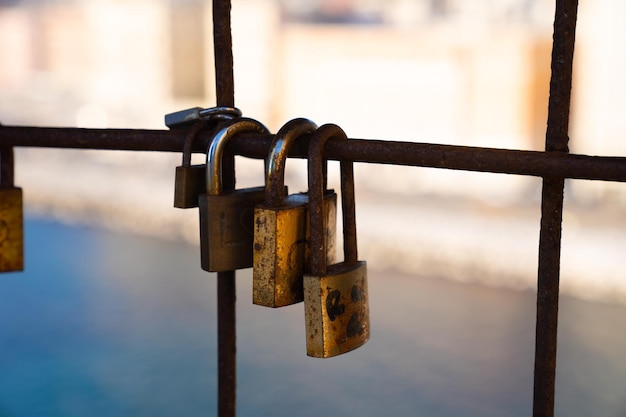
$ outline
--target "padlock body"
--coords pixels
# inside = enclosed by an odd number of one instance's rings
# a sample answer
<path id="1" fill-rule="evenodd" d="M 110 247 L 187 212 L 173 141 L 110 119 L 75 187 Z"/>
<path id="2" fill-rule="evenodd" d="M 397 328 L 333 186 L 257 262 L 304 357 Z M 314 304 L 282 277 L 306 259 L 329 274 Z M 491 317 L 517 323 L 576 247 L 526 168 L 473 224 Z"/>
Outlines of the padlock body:
<path id="1" fill-rule="evenodd" d="M 276 208 L 269 208 L 264 205 L 258 206 L 255 210 L 254 230 L 253 303 L 269 307 L 281 307 L 301 302 L 304 298 L 302 277 L 309 268 L 310 249 L 309 245 L 308 194 L 294 194 L 286 197 L 284 207 Z M 325 244 L 328 264 L 334 262 L 336 254 L 336 208 L 337 200 L 335 192 L 331 190 L 324 197 L 325 233 Z"/>
<path id="2" fill-rule="evenodd" d="M 307 356 L 326 358 L 342 354 L 360 347 L 368 341 L 370 332 L 369 319 L 369 303 L 367 285 L 367 269 L 365 261 L 359 261 L 355 264 L 349 265 L 342 263 L 330 266 L 325 276 L 321 277 L 310 275 L 304 275 L 304 292 Z"/>
<path id="3" fill-rule="evenodd" d="M 198 207 L 198 199 L 199 195 L 205 193 L 206 187 L 206 165 L 199 165 L 183 166 L 185 165 L 176 167 L 175 180 L 174 207 L 179 208 L 191 208 Z"/>
<path id="4" fill-rule="evenodd" d="M 255 206 L 263 202 L 265 195 L 265 186 L 245 189 L 228 191 L 218 195 L 208 195 L 204 193 L 199 196 L 201 265 L 202 269 L 212 272 L 218 272 L 249 268 L 253 263 L 253 227 Z"/>
<path id="5" fill-rule="evenodd" d="M 0 188 L 0 272 L 23 271 L 23 205 L 22 188 L 11 187 L 9 188 Z"/>

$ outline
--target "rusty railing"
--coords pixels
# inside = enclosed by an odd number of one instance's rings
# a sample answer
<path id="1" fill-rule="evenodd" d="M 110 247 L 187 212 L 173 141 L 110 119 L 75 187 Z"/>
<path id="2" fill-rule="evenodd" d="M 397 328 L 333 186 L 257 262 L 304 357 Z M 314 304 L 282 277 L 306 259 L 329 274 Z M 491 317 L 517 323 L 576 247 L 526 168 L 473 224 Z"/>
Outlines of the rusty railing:
<path id="1" fill-rule="evenodd" d="M 554 415 L 554 404 L 559 288 L 561 229 L 563 209 L 564 183 L 566 178 L 626 182 L 626 158 L 578 155 L 568 154 L 568 131 L 572 76 L 572 67 L 578 4 L 577 0 L 556 0 L 547 127 L 545 152 L 357 139 L 347 141 L 329 140 L 324 156 L 330 159 L 369 163 L 402 165 L 535 176 L 543 178 L 541 223 L 539 250 L 533 416 L 549 417 Z M 0 147 L 45 147 L 142 151 L 182 152 L 186 132 L 157 130 L 50 128 L 4 126 L 0 130 Z M 236 361 L 235 316 L 235 271 L 218 274 L 219 416 L 235 416 Z M 213 7 L 217 106 L 234 107 L 233 61 L 230 22 L 230 0 L 214 0 Z M 234 187 L 234 154 L 255 158 L 266 158 L 273 135 L 243 135 L 229 142 L 223 174 L 224 188 Z M 200 134 L 194 144 L 193 152 L 206 152 L 211 131 Z M 289 157 L 306 158 L 307 143 L 303 140 L 292 147 Z"/>

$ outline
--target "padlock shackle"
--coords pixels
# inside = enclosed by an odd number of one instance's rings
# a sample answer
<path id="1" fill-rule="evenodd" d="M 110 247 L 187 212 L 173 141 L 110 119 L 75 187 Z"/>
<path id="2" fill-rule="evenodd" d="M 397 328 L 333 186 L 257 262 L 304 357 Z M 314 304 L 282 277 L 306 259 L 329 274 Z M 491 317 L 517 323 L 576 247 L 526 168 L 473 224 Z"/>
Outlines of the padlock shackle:
<path id="1" fill-rule="evenodd" d="M 14 187 L 14 154 L 13 147 L 8 146 L 6 147 L 0 147 L 0 186 L 3 188 L 10 188 Z"/>
<path id="2" fill-rule="evenodd" d="M 324 231 L 326 227 L 323 204 L 324 192 L 324 166 L 325 160 L 323 156 L 324 148 L 329 139 L 348 140 L 347 135 L 339 126 L 332 124 L 326 124 L 317 129 L 311 138 L 308 151 L 308 160 L 309 214 L 310 228 L 311 274 L 315 276 L 325 276 L 327 272 L 325 241 Z M 358 261 L 355 208 L 354 175 L 352 161 L 340 160 L 342 212 L 343 228 L 344 264 L 355 265 Z"/>
<path id="3" fill-rule="evenodd" d="M 187 135 L 184 144 L 182 166 L 188 168 L 191 164 L 191 157 L 193 144 L 198 135 L 202 130 L 207 128 L 210 124 L 212 122 L 223 120 L 231 120 L 241 116 L 241 112 L 238 108 L 219 106 L 221 107 L 204 108 L 206 109 L 198 108 L 190 109 L 182 111 L 195 110 L 198 117 L 192 125 L 188 129 Z M 166 115 L 166 120 L 169 115 Z"/>
<path id="4" fill-rule="evenodd" d="M 244 133 L 255 133 L 268 134 L 269 130 L 261 123 L 251 118 L 236 118 L 223 123 L 213 137 L 207 150 L 206 159 L 206 193 L 209 195 L 217 195 L 221 194 L 223 189 L 222 176 L 222 157 L 228 141 L 235 136 Z"/>
<path id="5" fill-rule="evenodd" d="M 270 147 L 266 165 L 266 177 L 265 181 L 266 187 L 265 207 L 275 208 L 283 206 L 285 199 L 284 190 L 285 168 L 288 152 L 293 143 L 304 135 L 311 134 L 317 129 L 317 125 L 310 120 L 303 118 L 296 118 L 284 124 L 277 133 Z"/>
<path id="6" fill-rule="evenodd" d="M 188 130 L 183 149 L 182 162 L 182 167 L 189 167 L 191 164 L 192 149 L 194 141 L 198 136 L 199 132 L 204 129 L 207 125 L 203 121 L 199 121 L 191 126 Z"/>

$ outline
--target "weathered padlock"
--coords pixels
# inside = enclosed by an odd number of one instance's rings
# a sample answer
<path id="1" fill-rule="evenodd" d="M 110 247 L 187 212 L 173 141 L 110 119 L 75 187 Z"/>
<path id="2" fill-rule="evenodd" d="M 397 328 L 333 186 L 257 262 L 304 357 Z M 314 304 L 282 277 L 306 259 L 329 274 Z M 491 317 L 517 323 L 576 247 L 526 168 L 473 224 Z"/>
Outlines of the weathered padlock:
<path id="1" fill-rule="evenodd" d="M 269 307 L 282 307 L 303 301 L 302 277 L 308 267 L 310 251 L 308 247 L 308 194 L 302 193 L 285 196 L 284 191 L 285 166 L 289 149 L 292 143 L 300 137 L 314 132 L 317 127 L 311 120 L 300 118 L 286 123 L 278 132 L 271 146 L 267 162 L 265 202 L 255 208 L 254 225 L 253 303 Z M 324 194 L 325 236 L 328 262 L 333 262 L 335 257 L 336 213 L 336 194 L 331 190 L 325 190 Z"/>
<path id="2" fill-rule="evenodd" d="M 220 272 L 252 267 L 253 261 L 253 232 L 254 210 L 255 206 L 263 202 L 265 197 L 265 186 L 236 190 L 222 191 L 222 156 L 227 142 L 234 136 L 244 133 L 269 133 L 266 127 L 256 120 L 245 118 L 239 118 L 224 122 L 218 129 L 209 146 L 206 159 L 206 192 L 199 194 L 201 265 L 204 270 L 212 272 Z"/>
<path id="3" fill-rule="evenodd" d="M 12 147 L 4 147 L 0 149 L 0 266 L 0 272 L 20 271 L 23 270 L 23 204 L 22 189 L 14 186 L 14 156 Z"/>
<path id="4" fill-rule="evenodd" d="M 197 107 L 165 115 L 165 124 L 172 129 L 184 127 L 190 125 L 184 145 L 182 165 L 176 167 L 175 180 L 174 207 L 182 209 L 198 207 L 198 196 L 206 189 L 206 165 L 202 164 L 191 165 L 191 157 L 193 144 L 200 131 L 216 126 L 215 123 L 221 120 L 229 120 L 241 116 L 241 110 L 231 107 L 216 107 L 204 109 Z"/>
<path id="5" fill-rule="evenodd" d="M 323 233 L 324 227 L 323 202 L 323 149 L 327 139 L 334 138 L 347 140 L 345 133 L 336 125 L 328 124 L 319 128 L 311 139 L 308 154 L 309 210 L 311 233 L 310 239 L 311 257 L 311 272 L 304 276 L 304 295 L 307 355 L 322 358 L 334 356 L 356 349 L 368 341 L 370 332 L 366 261 L 358 261 L 356 233 L 353 166 L 351 161 L 341 161 L 341 186 L 342 212 L 344 231 L 344 262 L 328 266 L 326 262 Z"/>

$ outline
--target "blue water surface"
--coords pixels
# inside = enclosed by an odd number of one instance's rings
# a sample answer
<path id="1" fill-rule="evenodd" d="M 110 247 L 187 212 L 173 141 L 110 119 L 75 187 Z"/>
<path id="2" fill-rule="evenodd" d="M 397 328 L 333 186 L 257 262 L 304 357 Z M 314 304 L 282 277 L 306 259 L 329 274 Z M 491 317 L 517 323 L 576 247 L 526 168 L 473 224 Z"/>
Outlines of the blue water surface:
<path id="1" fill-rule="evenodd" d="M 33 219 L 26 219 L 26 271 L 0 275 L 0 417 L 22 417 L 125 416 L 140 417 L 216 415 L 217 381 L 216 277 L 200 269 L 198 247 Z M 251 304 L 251 271 L 238 273 L 238 416 L 498 416 L 531 416 L 535 301 L 534 292 L 491 288 L 426 277 L 411 277 L 388 271 L 378 271 L 370 264 L 369 279 L 372 337 L 365 346 L 348 354 L 325 360 L 310 358 L 305 355 L 303 305 L 271 310 Z M 626 309 L 621 306 L 561 297 L 556 415 L 626 417 Z"/>

